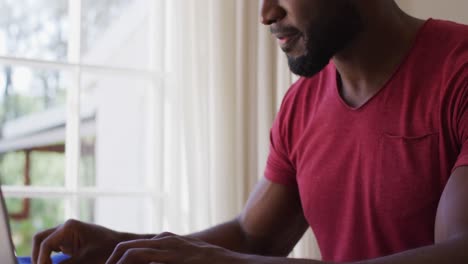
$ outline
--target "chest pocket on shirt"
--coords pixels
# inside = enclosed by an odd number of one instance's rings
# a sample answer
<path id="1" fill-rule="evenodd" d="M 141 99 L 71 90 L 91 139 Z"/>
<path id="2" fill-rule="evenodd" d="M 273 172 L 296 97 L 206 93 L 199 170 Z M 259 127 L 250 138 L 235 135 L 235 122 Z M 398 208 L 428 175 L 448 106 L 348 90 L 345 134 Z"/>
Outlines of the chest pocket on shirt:
<path id="1" fill-rule="evenodd" d="M 435 211 L 439 198 L 439 192 L 438 188 L 440 179 L 439 174 L 438 133 L 430 133 L 419 136 L 397 136 L 388 134 L 384 134 L 381 139 L 380 146 L 377 175 L 377 207 L 378 211 L 387 217 L 395 219 L 417 217 L 421 214 L 427 215 L 429 209 Z"/>

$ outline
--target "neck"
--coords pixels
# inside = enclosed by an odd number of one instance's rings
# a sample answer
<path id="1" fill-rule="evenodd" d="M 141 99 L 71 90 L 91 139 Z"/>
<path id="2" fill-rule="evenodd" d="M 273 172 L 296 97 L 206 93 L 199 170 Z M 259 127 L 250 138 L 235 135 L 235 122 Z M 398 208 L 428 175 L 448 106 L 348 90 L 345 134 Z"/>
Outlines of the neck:
<path id="1" fill-rule="evenodd" d="M 335 55 L 333 59 L 339 74 L 339 90 L 342 97 L 351 107 L 358 107 L 364 104 L 378 92 L 391 77 L 393 73 L 409 51 L 413 44 L 418 31 L 424 21 L 418 20 L 409 16 L 399 9 L 397 5 L 392 1 L 371 1 L 373 6 L 368 6 L 372 4 L 365 1 L 367 5 L 363 11 L 364 29 L 348 47 L 344 50 Z"/>

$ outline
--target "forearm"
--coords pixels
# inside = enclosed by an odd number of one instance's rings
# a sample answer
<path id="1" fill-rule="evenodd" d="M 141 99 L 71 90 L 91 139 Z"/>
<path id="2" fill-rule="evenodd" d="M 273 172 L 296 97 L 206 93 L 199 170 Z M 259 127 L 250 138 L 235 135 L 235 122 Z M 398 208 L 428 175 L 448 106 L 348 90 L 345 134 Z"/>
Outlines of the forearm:
<path id="1" fill-rule="evenodd" d="M 249 254 L 253 254 L 257 253 L 255 249 L 256 247 L 254 242 L 245 234 L 239 221 L 236 219 L 231 221 L 208 229 L 203 231 L 188 235 L 189 237 L 204 241 L 210 244 L 214 245 L 228 249 L 232 251 Z"/>
<path id="2" fill-rule="evenodd" d="M 231 221 L 208 229 L 203 231 L 187 235 L 185 236 L 207 242 L 207 243 L 228 249 L 232 251 L 249 254 L 256 254 L 254 243 L 249 239 L 243 231 L 239 221 L 236 219 Z M 138 234 L 118 232 L 119 241 L 123 242 L 132 240 L 149 239 L 154 238 L 157 234 Z"/>
<path id="3" fill-rule="evenodd" d="M 332 264 L 313 260 L 273 257 L 256 256 L 258 246 L 246 236 L 237 220 L 231 221 L 200 232 L 188 235 L 190 237 L 240 253 L 245 253 L 245 263 L 252 264 Z M 443 263 L 460 264 L 464 264 L 468 263 L 468 234 L 448 241 L 429 246 L 407 251 L 400 253 L 376 259 L 355 262 L 347 264 L 438 264 Z M 121 233 L 124 240 L 128 240 L 150 238 L 155 235 L 140 235 Z"/>
<path id="4" fill-rule="evenodd" d="M 466 235 L 433 245 L 413 250 L 406 251 L 401 253 L 377 259 L 353 263 L 356 264 L 438 264 L 443 263 L 460 264 L 464 264 L 468 263 L 468 235 Z"/>
<path id="5" fill-rule="evenodd" d="M 464 236 L 445 242 L 430 246 L 420 248 L 385 257 L 363 261 L 353 262 L 347 264 L 440 264 L 444 263 L 457 264 L 464 264 L 468 263 L 468 236 Z M 299 259 L 251 256 L 246 256 L 246 263 L 251 264 L 333 264 L 314 260 Z"/>

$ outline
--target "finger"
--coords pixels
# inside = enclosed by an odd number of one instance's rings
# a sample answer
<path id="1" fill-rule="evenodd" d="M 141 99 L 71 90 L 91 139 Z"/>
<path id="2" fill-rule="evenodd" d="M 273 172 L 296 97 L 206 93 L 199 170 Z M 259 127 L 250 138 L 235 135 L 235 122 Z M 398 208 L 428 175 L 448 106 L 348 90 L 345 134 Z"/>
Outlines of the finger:
<path id="1" fill-rule="evenodd" d="M 53 251 L 58 252 L 60 251 L 60 247 L 62 243 L 63 237 L 63 230 L 59 228 L 51 234 L 45 239 L 42 242 L 40 246 L 38 259 L 37 264 L 51 264 L 52 262 L 50 256 Z"/>
<path id="2" fill-rule="evenodd" d="M 181 244 L 181 242 L 188 242 L 186 243 L 195 242 L 199 242 L 200 240 L 188 237 L 176 235 L 176 234 L 168 232 L 164 232 L 152 238 L 152 240 L 157 240 L 162 247 L 173 247 L 173 246 Z"/>
<path id="3" fill-rule="evenodd" d="M 108 259 L 106 263 L 107 264 L 114 264 L 118 262 L 123 256 L 127 251 L 133 248 L 151 248 L 152 246 L 151 240 L 146 239 L 144 240 L 138 240 L 123 242 L 119 243 L 114 249 L 114 250 L 111 255 Z"/>
<path id="4" fill-rule="evenodd" d="M 117 263 L 123 256 L 125 254 L 131 249 L 142 248 L 146 248 L 160 250 L 164 251 L 165 250 L 173 250 L 179 248 L 181 244 L 185 242 L 178 237 L 164 237 L 166 238 L 156 239 L 136 240 L 119 243 L 115 248 L 112 254 L 107 263 L 112 264 Z"/>
<path id="5" fill-rule="evenodd" d="M 105 263 L 111 253 L 106 250 L 103 250 L 99 248 L 90 248 L 80 252 L 80 254 L 72 256 L 68 255 L 67 254 L 68 258 L 61 260 L 63 259 L 56 259 L 54 260 L 55 262 L 60 261 L 57 263 L 64 264 L 84 264 L 82 263 L 91 264 L 101 264 Z"/>
<path id="6" fill-rule="evenodd" d="M 49 236 L 54 232 L 55 232 L 57 228 L 52 228 L 36 234 L 33 238 L 32 255 L 32 263 L 35 264 L 37 263 L 40 250 L 40 246 L 44 239 L 45 239 Z"/>
<path id="7" fill-rule="evenodd" d="M 152 238 L 154 239 L 158 239 L 166 237 L 176 236 L 178 235 L 168 232 L 164 232 L 160 234 L 159 234 Z"/>
<path id="8" fill-rule="evenodd" d="M 160 241 L 158 242 L 160 246 L 166 249 L 170 248 L 175 249 L 176 249 L 184 242 L 189 243 L 193 243 L 204 242 L 197 239 L 185 236 L 180 236 L 169 232 L 165 232 L 152 238 L 152 240 Z"/>
<path id="9" fill-rule="evenodd" d="M 95 260 L 88 257 L 84 258 L 85 257 L 75 257 L 59 262 L 61 264 L 84 264 L 82 263 L 91 264 L 96 264 L 103 263 L 103 261 L 100 262 L 96 261 Z"/>
<path id="10" fill-rule="evenodd" d="M 158 263 L 172 263 L 174 259 L 174 255 L 171 255 L 168 251 L 164 251 L 155 249 L 143 248 L 134 248 L 129 250 L 121 257 L 116 264 L 135 264 Z"/>
<path id="11" fill-rule="evenodd" d="M 84 262 L 81 260 L 77 258 L 69 258 L 71 259 L 64 260 L 59 263 L 62 264 L 74 264 L 85 263 L 92 264 L 89 262 Z"/>
<path id="12" fill-rule="evenodd" d="M 91 264 L 100 264 L 105 263 L 108 257 L 108 252 L 104 251 L 100 249 L 92 248 L 94 249 L 90 249 L 86 250 L 80 254 L 61 261 L 60 264 L 84 264 L 82 263 Z"/>

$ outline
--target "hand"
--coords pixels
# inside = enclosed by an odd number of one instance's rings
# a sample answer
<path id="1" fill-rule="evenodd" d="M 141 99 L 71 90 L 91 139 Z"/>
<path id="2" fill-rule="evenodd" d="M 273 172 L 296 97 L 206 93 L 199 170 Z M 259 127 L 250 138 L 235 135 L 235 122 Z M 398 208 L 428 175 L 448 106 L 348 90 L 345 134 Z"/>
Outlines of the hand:
<path id="1" fill-rule="evenodd" d="M 118 244 L 111 256 L 106 263 L 107 264 L 160 264 L 204 264 L 208 263 L 239 264 L 243 263 L 247 264 L 247 257 L 223 248 L 208 244 L 202 241 L 190 238 L 178 236 L 170 233 L 164 233 L 149 240 L 138 240 L 126 242 Z"/>
<path id="2" fill-rule="evenodd" d="M 50 257 L 52 252 L 62 252 L 72 257 L 72 258 L 62 263 L 77 263 L 100 264 L 104 263 L 115 247 L 119 242 L 123 241 L 122 234 L 100 226 L 83 223 L 75 220 L 68 220 L 65 224 L 42 232 L 35 235 L 33 245 L 32 264 L 52 264 Z"/>

